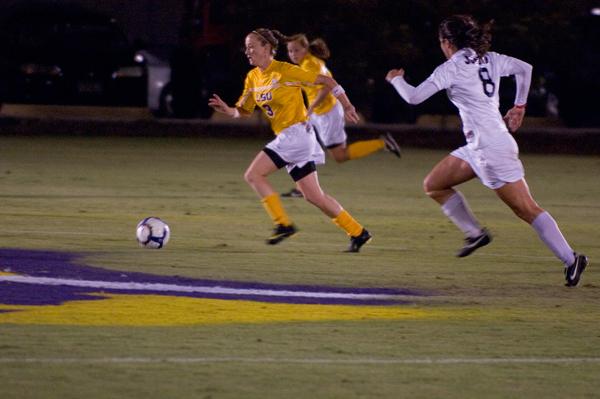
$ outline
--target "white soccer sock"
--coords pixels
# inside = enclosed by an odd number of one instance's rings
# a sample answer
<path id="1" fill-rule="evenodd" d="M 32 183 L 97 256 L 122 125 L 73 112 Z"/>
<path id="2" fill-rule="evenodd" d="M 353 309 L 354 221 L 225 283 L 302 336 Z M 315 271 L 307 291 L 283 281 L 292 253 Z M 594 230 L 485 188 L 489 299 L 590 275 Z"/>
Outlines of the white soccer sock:
<path id="1" fill-rule="evenodd" d="M 543 212 L 536 217 L 531 224 L 540 238 L 544 243 L 554 254 L 558 258 L 565 264 L 565 268 L 574 263 L 575 259 L 574 253 L 562 234 L 556 222 L 548 212 Z"/>
<path id="2" fill-rule="evenodd" d="M 445 215 L 469 238 L 476 237 L 482 234 L 482 229 L 469 207 L 464 197 L 460 192 L 456 191 L 441 207 Z"/>

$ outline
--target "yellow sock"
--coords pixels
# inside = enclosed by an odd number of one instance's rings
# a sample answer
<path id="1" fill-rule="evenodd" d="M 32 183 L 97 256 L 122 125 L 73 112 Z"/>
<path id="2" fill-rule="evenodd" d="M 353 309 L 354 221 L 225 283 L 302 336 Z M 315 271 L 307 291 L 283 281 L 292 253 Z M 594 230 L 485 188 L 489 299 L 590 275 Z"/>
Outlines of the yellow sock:
<path id="1" fill-rule="evenodd" d="M 372 140 L 359 141 L 351 144 L 347 147 L 348 154 L 348 158 L 350 160 L 364 157 L 378 151 L 382 150 L 385 146 L 385 142 L 381 139 L 376 139 Z"/>
<path id="2" fill-rule="evenodd" d="M 265 209 L 274 222 L 276 224 L 280 224 L 286 226 L 288 226 L 292 224 L 281 203 L 279 195 L 276 193 L 272 193 L 261 200 L 262 203 Z"/>
<path id="3" fill-rule="evenodd" d="M 356 221 L 347 211 L 344 210 L 336 217 L 331 220 L 337 225 L 337 226 L 341 228 L 350 236 L 355 237 L 360 235 L 364 227 Z"/>

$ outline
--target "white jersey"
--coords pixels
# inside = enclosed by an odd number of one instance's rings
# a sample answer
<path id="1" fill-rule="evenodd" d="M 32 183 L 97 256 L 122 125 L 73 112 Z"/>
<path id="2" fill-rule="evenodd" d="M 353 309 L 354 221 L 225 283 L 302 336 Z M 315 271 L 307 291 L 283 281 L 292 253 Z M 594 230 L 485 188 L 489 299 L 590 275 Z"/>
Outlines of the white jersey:
<path id="1" fill-rule="evenodd" d="M 514 104 L 525 104 L 529 89 L 532 66 L 515 58 L 493 52 L 488 52 L 482 57 L 478 57 L 474 50 L 467 48 L 458 51 L 444 63 L 437 67 L 427 80 L 416 88 L 409 85 L 400 77 L 393 78 L 392 83 L 396 89 L 405 100 L 412 104 L 419 103 L 440 90 L 445 89 L 450 100 L 459 110 L 467 145 L 473 149 L 484 148 L 488 146 L 500 146 L 512 140 L 499 109 L 499 95 L 500 77 L 515 75 L 517 86 L 517 93 Z"/>

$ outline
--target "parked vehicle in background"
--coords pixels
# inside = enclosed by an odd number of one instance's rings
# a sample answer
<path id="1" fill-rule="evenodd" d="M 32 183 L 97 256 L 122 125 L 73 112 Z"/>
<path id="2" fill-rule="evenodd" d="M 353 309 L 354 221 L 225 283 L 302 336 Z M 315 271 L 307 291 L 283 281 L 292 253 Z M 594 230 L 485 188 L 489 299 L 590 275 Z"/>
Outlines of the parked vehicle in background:
<path id="1" fill-rule="evenodd" d="M 146 50 L 140 50 L 136 52 L 135 59 L 145 67 L 147 76 L 147 106 L 152 113 L 158 117 L 169 117 L 174 115 L 173 104 L 173 95 L 171 79 L 171 68 L 168 61 L 160 58 Z"/>
<path id="2" fill-rule="evenodd" d="M 146 50 L 135 48 L 114 19 L 71 4 L 67 5 L 38 3 L 28 3 L 6 13 L 0 22 L 0 88 L 1 102 L 11 103 L 121 106 L 148 107 L 154 114 L 168 116 L 170 108 L 170 68 L 168 63 L 159 59 Z"/>

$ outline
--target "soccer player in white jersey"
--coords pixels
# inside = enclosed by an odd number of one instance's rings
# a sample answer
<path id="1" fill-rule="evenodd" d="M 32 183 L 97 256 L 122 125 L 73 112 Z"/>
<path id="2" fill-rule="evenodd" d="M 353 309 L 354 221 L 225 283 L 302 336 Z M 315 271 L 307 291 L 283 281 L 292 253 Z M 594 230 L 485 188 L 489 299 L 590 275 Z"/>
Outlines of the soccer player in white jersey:
<path id="1" fill-rule="evenodd" d="M 478 248 L 488 244 L 492 238 L 489 232 L 481 226 L 472 213 L 463 195 L 453 187 L 477 177 L 486 186 L 494 190 L 500 199 L 506 203 L 518 217 L 531 225 L 545 244 L 565 265 L 566 286 L 576 286 L 588 262 L 586 255 L 575 253 L 566 241 L 552 216 L 538 205 L 532 197 L 524 177 L 524 170 L 518 155 L 518 147 L 510 132 L 514 132 L 522 125 L 531 78 L 532 66 L 518 59 L 489 51 L 491 39 L 491 23 L 480 26 L 470 15 L 455 15 L 443 21 L 439 27 L 439 43 L 447 61 L 436 68 L 429 78 L 416 87 L 404 81 L 404 69 L 391 69 L 386 77 L 403 99 L 411 104 L 419 104 L 440 90 L 445 89 L 450 100 L 459 110 L 467 145 L 455 150 L 436 165 L 424 179 L 424 189 L 427 195 L 440 204 L 444 214 L 466 235 L 465 246 L 457 253 L 459 257 L 467 256 Z M 499 86 L 501 77 L 514 75 L 516 82 L 516 96 L 514 105 L 502 119 L 499 109 Z"/>

